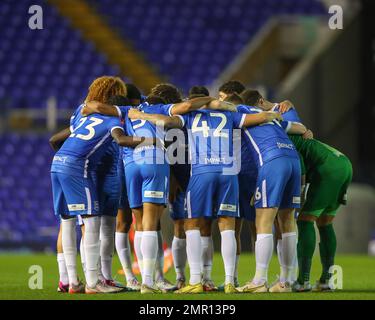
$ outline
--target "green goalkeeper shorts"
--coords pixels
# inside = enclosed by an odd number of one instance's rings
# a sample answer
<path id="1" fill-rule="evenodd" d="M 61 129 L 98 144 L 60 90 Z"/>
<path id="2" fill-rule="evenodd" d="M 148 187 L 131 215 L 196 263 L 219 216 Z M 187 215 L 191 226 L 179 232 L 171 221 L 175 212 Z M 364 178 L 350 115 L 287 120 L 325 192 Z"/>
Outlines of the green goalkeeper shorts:
<path id="1" fill-rule="evenodd" d="M 325 163 L 317 167 L 309 174 L 308 179 L 309 186 L 307 190 L 305 203 L 302 208 L 301 213 L 312 215 L 318 217 L 322 215 L 335 215 L 340 205 L 346 204 L 347 198 L 347 191 L 348 187 L 351 182 L 353 172 L 351 162 L 346 156 L 342 155 L 339 156 L 333 155 L 326 159 Z"/>

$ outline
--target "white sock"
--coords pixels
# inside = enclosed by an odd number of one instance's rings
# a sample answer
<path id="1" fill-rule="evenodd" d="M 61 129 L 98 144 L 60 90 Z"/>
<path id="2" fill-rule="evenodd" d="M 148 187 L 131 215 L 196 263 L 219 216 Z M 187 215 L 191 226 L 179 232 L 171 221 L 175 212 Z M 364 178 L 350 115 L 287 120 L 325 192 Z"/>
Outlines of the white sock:
<path id="1" fill-rule="evenodd" d="M 211 236 L 207 237 L 201 237 L 202 249 L 202 269 L 203 279 L 206 280 L 211 280 L 212 265 L 213 259 L 213 250 L 214 252 L 213 244 L 213 240 Z"/>
<path id="2" fill-rule="evenodd" d="M 290 283 L 295 283 L 293 282 L 297 281 L 299 269 L 298 264 L 297 248 L 297 244 L 295 250 L 295 256 L 293 264 L 293 270 L 292 275 L 290 279 Z M 297 239 L 296 243 L 298 243 L 298 237 L 297 235 Z"/>
<path id="3" fill-rule="evenodd" d="M 181 238 L 174 237 L 172 243 L 172 252 L 174 264 L 176 275 L 176 280 L 183 279 L 185 279 L 185 269 L 187 256 L 186 253 L 186 239 L 179 239 Z"/>
<path id="4" fill-rule="evenodd" d="M 69 284 L 69 279 L 67 269 L 65 262 L 64 254 L 62 253 L 57 253 L 57 259 L 59 274 L 59 281 L 63 284 L 65 285 Z"/>
<path id="5" fill-rule="evenodd" d="M 80 246 L 80 255 L 82 267 L 84 273 L 85 279 L 86 277 L 86 267 L 85 258 L 84 243 L 84 239 L 85 238 L 81 237 Z"/>
<path id="6" fill-rule="evenodd" d="M 93 287 L 97 284 L 98 280 L 98 266 L 100 254 L 100 228 L 101 220 L 99 216 L 92 216 L 94 217 L 84 218 L 85 229 L 84 244 L 85 257 L 86 269 L 86 279 L 88 287 Z"/>
<path id="7" fill-rule="evenodd" d="M 77 260 L 77 256 L 76 223 L 77 218 L 73 218 L 69 219 L 61 219 L 62 229 L 62 244 L 67 271 L 70 285 L 74 285 L 78 284 L 77 267 L 76 258 Z"/>
<path id="8" fill-rule="evenodd" d="M 112 262 L 114 250 L 115 233 L 116 223 L 116 217 L 106 216 L 101 216 L 100 237 L 101 241 L 100 246 L 101 270 L 103 275 L 106 280 L 112 280 Z"/>
<path id="9" fill-rule="evenodd" d="M 163 242 L 162 233 L 160 229 L 158 232 L 157 230 L 158 244 L 158 250 L 156 263 L 155 270 L 155 279 L 156 281 L 164 279 L 164 271 L 163 273 L 164 265 L 164 257 Z"/>
<path id="10" fill-rule="evenodd" d="M 141 248 L 143 260 L 142 284 L 152 287 L 154 282 L 153 278 L 157 256 L 158 251 L 157 232 L 155 231 L 143 231 L 142 234 Z"/>
<path id="11" fill-rule="evenodd" d="M 282 257 L 283 261 L 282 272 L 280 276 L 280 281 L 282 282 L 286 282 L 286 281 L 290 282 L 292 277 L 293 277 L 295 253 L 296 249 L 296 245 L 297 237 L 296 232 L 291 232 L 289 233 L 283 233 L 282 236 Z"/>
<path id="12" fill-rule="evenodd" d="M 273 251 L 273 234 L 258 234 L 257 239 L 255 245 L 256 267 L 256 273 L 252 283 L 258 284 L 262 284 L 268 280 L 267 275 L 268 277 L 268 269 L 270 261 L 272 257 Z"/>
<path id="13" fill-rule="evenodd" d="M 283 268 L 284 264 L 282 254 L 282 239 L 278 239 L 277 242 L 277 254 L 280 267 L 280 275 L 281 275 Z"/>
<path id="14" fill-rule="evenodd" d="M 199 230 L 189 230 L 184 233 L 186 233 L 186 237 L 187 257 L 190 268 L 190 279 L 189 284 L 194 285 L 201 282 L 201 272 L 202 250 L 202 246 L 200 232 Z"/>
<path id="15" fill-rule="evenodd" d="M 237 242 L 236 244 L 235 231 L 233 230 L 226 230 L 221 232 L 221 252 L 224 263 L 225 275 L 225 284 L 231 283 L 234 284 L 234 275 L 236 260 Z"/>
<path id="16" fill-rule="evenodd" d="M 132 271 L 131 252 L 131 250 L 129 240 L 128 233 L 124 233 L 116 232 L 115 235 L 115 240 L 116 250 L 120 260 L 127 282 L 128 282 L 134 279 L 135 277 Z"/>
<path id="17" fill-rule="evenodd" d="M 138 265 L 142 276 L 143 272 L 143 257 L 141 247 L 142 233 L 144 232 L 140 231 L 135 231 L 134 242 L 134 248 L 137 259 Z"/>
<path id="18" fill-rule="evenodd" d="M 99 281 L 103 281 L 102 282 L 106 280 L 104 276 L 103 277 L 102 269 L 101 260 L 99 257 L 98 261 L 98 265 L 97 267 L 98 273 L 97 271 Z M 99 243 L 99 249 L 100 247 L 100 241 Z"/>
<path id="19" fill-rule="evenodd" d="M 238 279 L 238 268 L 240 257 L 240 256 L 238 253 L 236 256 L 235 264 L 234 279 Z"/>

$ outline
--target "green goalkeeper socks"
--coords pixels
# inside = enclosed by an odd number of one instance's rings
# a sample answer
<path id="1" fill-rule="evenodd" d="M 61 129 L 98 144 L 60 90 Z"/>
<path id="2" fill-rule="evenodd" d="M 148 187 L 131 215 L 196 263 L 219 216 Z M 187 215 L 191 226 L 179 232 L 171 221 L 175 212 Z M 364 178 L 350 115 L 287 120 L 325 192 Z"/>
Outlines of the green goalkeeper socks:
<path id="1" fill-rule="evenodd" d="M 320 278 L 320 283 L 325 283 L 329 280 L 330 276 L 329 269 L 334 263 L 334 259 L 336 251 L 337 245 L 336 237 L 334 229 L 332 224 L 330 224 L 325 226 L 319 227 L 320 238 L 320 242 L 319 246 L 320 250 L 320 255 L 322 266 L 322 274 Z"/>
<path id="2" fill-rule="evenodd" d="M 299 269 L 299 274 L 298 281 L 301 285 L 305 282 L 309 282 L 310 278 L 311 265 L 316 243 L 316 237 L 314 225 L 314 222 L 306 221 L 297 221 L 298 231 L 298 242 L 297 249 Z"/>

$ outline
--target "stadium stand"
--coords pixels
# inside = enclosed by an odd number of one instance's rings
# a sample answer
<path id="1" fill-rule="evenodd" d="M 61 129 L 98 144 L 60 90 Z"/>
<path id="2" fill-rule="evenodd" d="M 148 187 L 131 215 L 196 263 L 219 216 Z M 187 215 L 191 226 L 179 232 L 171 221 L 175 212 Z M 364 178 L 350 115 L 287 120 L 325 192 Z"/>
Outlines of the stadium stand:
<path id="1" fill-rule="evenodd" d="M 42 108 L 46 106 L 47 99 L 52 96 L 56 97 L 59 108 L 74 108 L 85 95 L 89 84 L 93 78 L 104 74 L 115 75 L 119 73 L 118 68 L 107 63 L 106 57 L 98 53 L 90 42 L 85 41 L 79 32 L 72 28 L 67 20 L 58 14 L 55 8 L 40 0 L 36 1 L 32 0 L 14 1 L 6 0 L 0 2 L 0 36 L 1 40 L 0 61 L 0 100 L 2 107 L 15 108 L 25 107 Z M 35 4 L 43 5 L 44 29 L 30 32 L 27 22 L 30 17 L 28 13 L 28 8 Z M 21 11 L 25 15 L 19 15 Z"/>
<path id="2" fill-rule="evenodd" d="M 50 178 L 48 172 L 53 152 L 48 143 L 48 136 L 32 134 L 23 135 L 11 133 L 0 136 L 0 242 L 19 243 L 25 245 L 29 244 L 48 243 L 52 245 L 55 240 L 56 234 L 57 221 L 53 213 Z M 52 228 L 54 232 L 49 232 L 48 228 Z"/>
<path id="3" fill-rule="evenodd" d="M 160 72 L 168 76 L 171 82 L 176 84 L 187 92 L 188 88 L 197 84 L 210 84 L 224 68 L 260 29 L 273 14 L 296 14 L 321 15 L 326 14 L 326 10 L 320 1 L 310 0 L 266 0 L 262 1 L 250 0 L 207 0 L 203 1 L 197 0 L 182 1 L 174 0 L 141 0 L 137 1 L 125 0 L 120 2 L 116 0 L 88 0 L 96 6 L 97 11 L 107 16 L 109 23 L 120 31 L 124 38 L 131 39 L 135 47 L 159 68 Z"/>

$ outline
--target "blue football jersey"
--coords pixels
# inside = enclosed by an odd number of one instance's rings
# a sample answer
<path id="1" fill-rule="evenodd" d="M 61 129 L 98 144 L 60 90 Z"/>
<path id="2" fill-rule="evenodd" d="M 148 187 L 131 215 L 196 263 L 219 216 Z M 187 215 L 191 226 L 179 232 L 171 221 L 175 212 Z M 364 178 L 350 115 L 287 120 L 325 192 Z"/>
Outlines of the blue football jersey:
<path id="1" fill-rule="evenodd" d="M 76 109 L 70 121 L 71 134 L 62 146 L 53 159 L 51 170 L 53 172 L 62 172 L 75 175 L 87 177 L 87 172 L 91 170 L 96 170 L 97 166 L 105 153 L 108 147 L 113 142 L 111 131 L 116 128 L 124 129 L 119 118 L 115 117 L 105 116 L 98 114 L 93 114 L 86 117 L 82 116 L 80 112 L 83 104 Z"/>
<path id="2" fill-rule="evenodd" d="M 117 175 L 117 171 L 119 159 L 120 149 L 118 144 L 114 141 L 107 147 L 107 148 L 104 154 L 100 160 L 97 167 L 97 171 L 101 172 L 102 174 Z"/>
<path id="3" fill-rule="evenodd" d="M 291 123 L 287 121 L 282 121 L 281 123 L 275 120 L 261 125 L 250 127 L 245 129 L 245 134 L 250 141 L 253 147 L 253 156 L 258 166 L 262 166 L 264 163 L 276 158 L 283 156 L 287 156 L 295 158 L 298 158 L 298 154 L 293 144 L 290 140 L 285 132 Z M 255 114 L 263 111 L 257 108 L 241 105 L 236 109 L 241 113 Z"/>
<path id="4" fill-rule="evenodd" d="M 164 131 L 160 132 L 155 125 L 150 122 L 143 120 L 132 120 L 128 118 L 128 111 L 132 106 L 121 106 L 120 109 L 122 117 L 125 123 L 126 134 L 130 136 L 154 138 L 159 138 L 163 142 L 165 133 Z M 134 149 L 132 148 L 123 148 L 123 157 L 126 165 L 132 162 L 136 161 L 148 163 L 161 164 L 166 162 L 165 151 L 164 147 L 160 148 L 159 146 L 140 146 Z M 162 114 L 169 114 L 169 110 L 172 105 L 150 105 L 146 102 L 138 106 L 137 108 L 145 113 Z"/>
<path id="5" fill-rule="evenodd" d="M 239 146 L 236 148 L 235 144 L 240 144 L 240 138 L 234 138 L 233 129 L 237 128 L 241 128 L 244 115 L 240 113 L 230 112 L 221 112 L 213 110 L 201 109 L 182 116 L 184 124 L 188 131 L 189 141 L 189 150 L 192 169 L 192 175 L 200 174 L 208 172 L 221 172 L 229 174 L 238 174 L 239 170 L 237 156 L 234 151 L 235 149 L 239 150 Z"/>
<path id="6" fill-rule="evenodd" d="M 295 108 L 293 107 L 286 112 L 282 114 L 283 120 L 286 121 L 294 122 L 298 123 L 302 123 L 300 117 L 299 117 L 297 112 Z M 279 105 L 277 105 L 271 110 L 275 111 L 279 111 Z"/>

